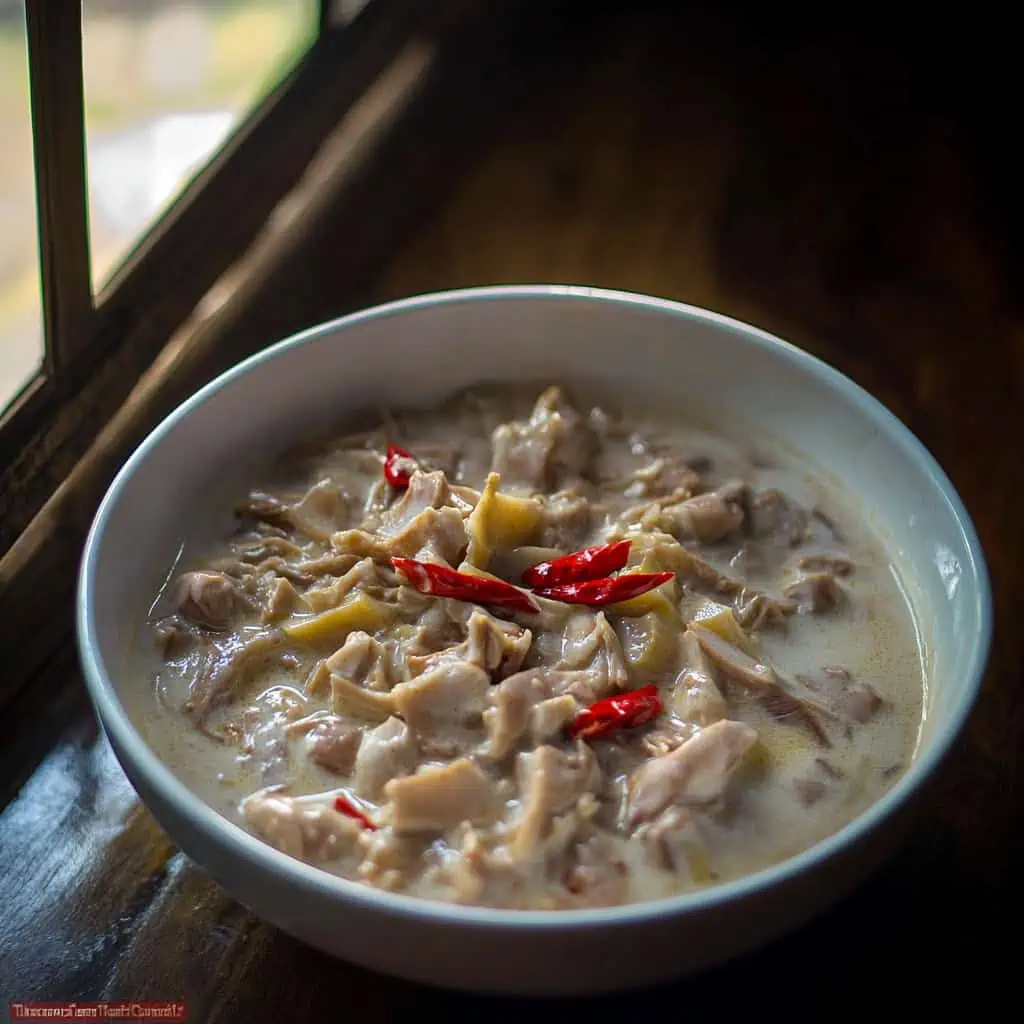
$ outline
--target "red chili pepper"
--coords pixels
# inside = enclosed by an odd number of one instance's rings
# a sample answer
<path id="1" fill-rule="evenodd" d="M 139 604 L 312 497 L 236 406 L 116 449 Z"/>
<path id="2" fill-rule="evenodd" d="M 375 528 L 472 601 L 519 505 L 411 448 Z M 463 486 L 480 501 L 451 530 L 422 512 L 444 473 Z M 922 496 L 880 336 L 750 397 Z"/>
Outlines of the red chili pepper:
<path id="1" fill-rule="evenodd" d="M 597 738 L 615 730 L 639 726 L 649 722 L 662 712 L 662 705 L 656 686 L 648 685 L 641 688 L 600 701 L 583 710 L 568 727 L 568 733 L 571 738 Z"/>
<path id="2" fill-rule="evenodd" d="M 397 489 L 406 489 L 409 485 L 412 473 L 418 465 L 414 456 L 407 450 L 395 444 L 389 444 L 384 464 L 384 474 L 387 481 L 391 486 Z"/>
<path id="3" fill-rule="evenodd" d="M 524 583 L 534 589 L 546 588 L 605 577 L 624 566 L 628 559 L 631 541 L 623 540 L 615 543 L 586 548 L 549 561 L 537 563 L 523 572 L 522 577 Z"/>
<path id="4" fill-rule="evenodd" d="M 480 604 L 496 606 L 535 614 L 540 610 L 529 594 L 504 581 L 487 579 L 456 571 L 446 566 L 404 558 L 395 557 L 391 559 L 393 567 L 405 576 L 410 586 L 424 594 L 446 597 Z"/>
<path id="5" fill-rule="evenodd" d="M 371 830 L 375 830 L 379 827 L 362 811 L 351 801 L 343 795 L 340 794 L 335 796 L 334 806 L 337 811 L 357 821 L 365 828 Z"/>
<path id="6" fill-rule="evenodd" d="M 674 572 L 662 572 L 660 573 L 627 573 L 618 576 L 567 584 L 561 586 L 539 589 L 535 592 L 540 596 L 565 603 L 598 606 L 617 603 L 638 596 L 663 584 L 673 578 Z"/>

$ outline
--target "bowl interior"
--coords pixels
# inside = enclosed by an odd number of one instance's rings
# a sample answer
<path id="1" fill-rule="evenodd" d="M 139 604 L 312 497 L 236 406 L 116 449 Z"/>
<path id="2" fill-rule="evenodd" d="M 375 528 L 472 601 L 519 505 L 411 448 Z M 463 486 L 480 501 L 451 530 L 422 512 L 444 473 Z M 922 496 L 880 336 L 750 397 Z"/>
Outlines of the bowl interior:
<path id="1" fill-rule="evenodd" d="M 138 744 L 116 699 L 146 684 L 132 672 L 131 645 L 162 578 L 193 523 L 204 520 L 228 483 L 265 462 L 282 447 L 356 410 L 437 403 L 461 387 L 484 380 L 563 380 L 631 404 L 691 410 L 700 417 L 736 417 L 747 429 L 782 440 L 843 483 L 878 530 L 902 573 L 917 616 L 928 667 L 927 721 L 916 765 L 881 802 L 894 804 L 922 780 L 959 728 L 973 700 L 987 653 L 990 625 L 988 580 L 973 529 L 948 481 L 921 445 L 879 403 L 824 364 L 762 332 L 723 317 L 669 302 L 592 289 L 536 287 L 473 290 L 400 302 L 326 325 L 259 354 L 207 387 L 161 425 L 127 464 L 105 500 L 86 549 L 79 614 L 80 641 L 94 697 L 102 690 L 104 722 Z M 865 817 L 884 815 L 876 806 Z"/>

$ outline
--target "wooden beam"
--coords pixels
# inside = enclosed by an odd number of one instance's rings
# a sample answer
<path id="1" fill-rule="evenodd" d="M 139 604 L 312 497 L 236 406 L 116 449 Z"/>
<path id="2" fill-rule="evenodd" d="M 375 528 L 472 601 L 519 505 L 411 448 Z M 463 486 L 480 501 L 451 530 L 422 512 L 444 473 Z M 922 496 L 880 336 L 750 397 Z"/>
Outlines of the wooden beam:
<path id="1" fill-rule="evenodd" d="M 45 371 L 60 374 L 86 343 L 93 312 L 91 286 L 85 158 L 83 66 L 82 57 L 82 10 L 80 0 L 49 0 L 45 3 L 25 3 L 26 12 L 38 210 L 44 335 L 46 344 Z"/>

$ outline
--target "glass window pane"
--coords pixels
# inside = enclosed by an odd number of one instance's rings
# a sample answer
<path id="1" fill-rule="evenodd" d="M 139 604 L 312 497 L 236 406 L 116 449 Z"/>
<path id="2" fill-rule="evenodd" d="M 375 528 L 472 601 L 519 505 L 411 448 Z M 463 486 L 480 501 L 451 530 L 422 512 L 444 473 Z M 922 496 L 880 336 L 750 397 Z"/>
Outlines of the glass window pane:
<path id="1" fill-rule="evenodd" d="M 0 161 L 0 411 L 40 368 L 43 350 L 36 203 L 24 2 L 0 1 L 0 135 L 5 151 Z"/>
<path id="2" fill-rule="evenodd" d="M 255 104 L 270 91 L 314 39 L 318 20 L 318 0 L 83 0 L 83 42 L 93 281 L 97 288 Z"/>

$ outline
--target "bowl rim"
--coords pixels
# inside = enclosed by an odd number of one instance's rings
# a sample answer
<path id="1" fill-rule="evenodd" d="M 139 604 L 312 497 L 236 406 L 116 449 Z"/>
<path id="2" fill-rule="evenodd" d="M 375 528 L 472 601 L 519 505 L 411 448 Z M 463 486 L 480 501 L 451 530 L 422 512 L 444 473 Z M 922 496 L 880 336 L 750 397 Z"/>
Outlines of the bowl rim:
<path id="1" fill-rule="evenodd" d="M 566 931 L 604 926 L 626 926 L 679 915 L 705 911 L 740 900 L 789 881 L 863 839 L 894 814 L 934 772 L 962 730 L 978 696 L 990 652 L 993 626 L 991 584 L 986 562 L 973 522 L 951 481 L 922 442 L 878 399 L 821 359 L 756 326 L 698 306 L 634 292 L 576 285 L 521 284 L 484 286 L 425 293 L 369 307 L 313 326 L 260 350 L 219 375 L 178 406 L 142 441 L 118 472 L 96 512 L 81 558 L 76 601 L 77 642 L 87 688 L 105 731 L 159 799 L 210 839 L 284 881 L 331 900 L 358 905 L 361 909 L 438 924 L 518 931 L 536 929 Z M 932 733 L 928 747 L 913 760 L 905 773 L 882 797 L 834 833 L 793 856 L 748 875 L 696 891 L 621 906 L 566 910 L 506 910 L 446 903 L 378 889 L 338 876 L 282 853 L 217 812 L 184 784 L 146 743 L 118 698 L 102 659 L 93 599 L 101 544 L 114 509 L 135 472 L 168 433 L 200 405 L 250 371 L 298 347 L 358 324 L 439 306 L 498 300 L 567 300 L 588 301 L 658 311 L 686 320 L 713 324 L 796 365 L 837 390 L 922 469 L 958 525 L 977 590 L 978 629 L 972 638 L 966 685 L 946 723 Z"/>

